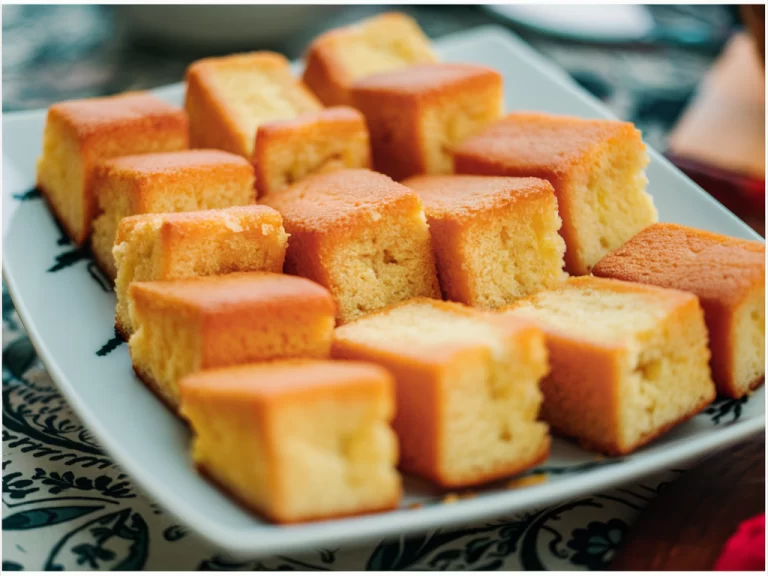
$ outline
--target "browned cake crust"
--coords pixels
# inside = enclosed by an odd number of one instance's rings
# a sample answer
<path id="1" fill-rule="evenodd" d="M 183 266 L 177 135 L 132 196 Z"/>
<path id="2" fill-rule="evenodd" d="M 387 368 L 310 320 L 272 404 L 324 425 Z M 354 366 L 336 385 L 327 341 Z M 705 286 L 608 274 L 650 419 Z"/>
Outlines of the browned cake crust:
<path id="1" fill-rule="evenodd" d="M 375 48 L 375 52 L 401 51 L 405 49 L 409 56 L 401 61 L 401 67 L 420 62 L 436 61 L 436 57 L 430 48 L 429 41 L 419 27 L 417 22 L 405 14 L 393 12 L 381 14 L 353 25 L 330 30 L 316 37 L 309 46 L 305 55 L 306 66 L 302 79 L 326 106 L 351 104 L 349 92 L 350 87 L 360 73 L 342 59 L 341 54 L 356 50 L 363 36 L 368 37 Z M 389 40 L 392 45 L 385 38 L 382 46 L 382 30 L 387 30 L 391 33 L 396 32 Z M 368 68 L 366 76 L 383 70 Z M 394 64 L 390 61 L 386 66 L 390 69 Z"/>
<path id="2" fill-rule="evenodd" d="M 623 149 L 632 150 L 631 154 L 624 152 L 618 162 L 627 162 L 632 155 L 636 171 L 640 170 L 647 161 L 640 131 L 631 123 L 611 120 L 594 120 L 538 113 L 518 112 L 509 115 L 453 148 L 453 157 L 455 173 L 494 176 L 535 177 L 550 180 L 557 196 L 559 213 L 563 222 L 560 232 L 567 246 L 565 257 L 566 270 L 571 274 L 582 275 L 589 273 L 591 267 L 607 250 L 586 260 L 586 256 L 581 254 L 600 231 L 585 229 L 579 223 L 584 216 L 595 211 L 600 204 L 591 205 L 580 190 L 589 189 L 588 179 L 605 171 L 597 161 Z M 631 208 L 625 207 L 623 216 L 617 225 L 613 220 L 623 215 L 614 208 L 614 214 L 603 227 L 615 235 L 621 230 L 625 240 L 656 219 L 654 207 L 639 205 Z M 652 203 L 649 197 L 641 200 L 642 195 L 635 198 L 635 202 Z M 613 179 L 627 174 L 617 167 Z"/>
<path id="3" fill-rule="evenodd" d="M 254 133 L 246 133 L 247 124 L 238 108 L 233 106 L 232 99 L 243 95 L 234 92 L 239 88 L 222 86 L 217 80 L 219 72 L 236 70 L 244 71 L 254 76 L 254 85 L 240 89 L 257 92 L 265 81 L 282 88 L 282 90 L 273 90 L 272 95 L 262 94 L 263 100 L 253 102 L 253 112 L 263 114 L 265 105 L 269 106 L 271 99 L 286 99 L 294 104 L 297 112 L 321 109 L 321 103 L 302 82 L 294 79 L 290 69 L 290 63 L 282 54 L 266 51 L 253 52 L 201 59 L 192 63 L 186 71 L 186 90 L 184 107 L 189 117 L 190 146 L 196 148 L 217 148 L 250 158 Z M 263 75 L 262 80 L 258 81 L 259 75 Z"/>
<path id="4" fill-rule="evenodd" d="M 397 180 L 423 173 L 435 173 L 435 167 L 430 165 L 429 144 L 438 138 L 444 147 L 454 146 L 457 135 L 453 133 L 465 126 L 474 126 L 475 131 L 501 114 L 503 79 L 497 71 L 487 67 L 467 64 L 436 63 L 417 65 L 367 77 L 356 82 L 351 88 L 352 104 L 365 115 L 370 134 L 375 169 Z M 456 102 L 471 100 L 474 111 L 452 109 Z M 440 118 L 432 113 L 442 109 L 451 110 L 451 118 Z M 476 117 L 487 120 L 480 125 Z"/>
<path id="5" fill-rule="evenodd" d="M 402 184 L 415 190 L 421 197 L 427 217 L 431 220 L 450 220 L 465 223 L 472 220 L 473 214 L 508 208 L 524 201 L 553 195 L 554 191 L 551 184 L 546 180 L 534 178 L 489 177 L 466 175 L 435 176 L 418 176 L 407 179 Z"/>
<path id="6" fill-rule="evenodd" d="M 134 364 L 133 365 L 134 372 L 141 382 L 146 386 L 149 391 L 153 393 L 172 414 L 180 418 L 186 423 L 186 419 L 182 416 L 174 405 L 164 396 L 158 383 L 148 374 Z M 122 334 L 120 335 L 127 340 L 127 338 Z"/>
<path id="7" fill-rule="evenodd" d="M 274 523 L 285 525 L 289 525 L 331 519 L 352 518 L 380 512 L 386 512 L 396 508 L 402 496 L 402 488 L 389 505 L 357 510 L 353 512 L 340 514 L 336 513 L 287 519 L 274 514 L 269 514 L 268 511 L 257 508 L 245 499 L 240 496 L 227 486 L 222 483 L 210 472 L 204 464 L 196 462 L 195 466 L 198 472 L 230 498 L 241 506 L 254 514 L 262 517 Z"/>
<path id="8" fill-rule="evenodd" d="M 60 207 L 55 206 L 54 195 L 42 181 L 40 163 L 36 176 L 36 185 L 46 200 L 51 211 L 72 241 L 83 246 L 91 230 L 91 223 L 96 211 L 96 203 L 91 190 L 91 172 L 96 162 L 103 159 L 121 155 L 184 149 L 187 145 L 187 118 L 184 111 L 165 102 L 147 92 L 128 92 L 114 96 L 66 101 L 54 104 L 48 109 L 43 157 L 41 161 L 49 167 L 43 171 L 49 175 L 51 159 L 46 157 L 49 136 L 56 134 L 58 139 L 66 139 L 76 143 L 77 158 L 68 158 L 69 162 L 76 161 L 82 170 L 82 189 L 67 191 L 78 196 L 65 201 L 82 203 L 82 222 L 77 222 L 81 227 L 75 231 L 72 224 L 65 222 Z"/>
<path id="9" fill-rule="evenodd" d="M 735 311 L 754 287 L 765 284 L 765 246 L 762 242 L 739 239 L 671 223 L 659 223 L 650 226 L 623 245 L 600 260 L 593 270 L 595 276 L 649 284 L 691 292 L 697 295 L 705 314 L 712 354 L 711 364 L 713 375 L 720 393 L 735 397 L 741 396 L 745 391 L 758 387 L 765 377 L 760 377 L 745 388 L 741 388 L 733 381 L 732 322 Z"/>
<path id="10" fill-rule="evenodd" d="M 594 120 L 536 113 L 516 112 L 495 123 L 457 147 L 454 153 L 457 173 L 514 176 L 528 176 L 549 179 L 559 176 L 565 176 L 569 170 L 580 164 L 598 143 L 619 138 L 640 138 L 640 133 L 632 123 L 609 120 Z"/>
<path id="11" fill-rule="evenodd" d="M 290 235 L 284 269 L 286 273 L 305 277 L 329 289 L 337 302 L 337 321 L 343 323 L 352 319 L 340 294 L 346 287 L 345 282 L 362 282 L 359 278 L 339 280 L 341 272 L 329 263 L 337 252 L 356 244 L 367 235 L 381 235 L 383 226 L 396 226 L 400 224 L 396 219 L 402 219 L 406 225 L 415 226 L 428 237 L 422 238 L 414 236 L 405 241 L 420 244 L 413 249 L 419 251 L 422 264 L 417 271 L 413 265 L 406 270 L 411 288 L 410 297 L 421 296 L 440 297 L 440 290 L 435 269 L 435 262 L 424 220 L 417 219 L 419 214 L 423 215 L 420 199 L 415 192 L 382 174 L 363 169 L 338 171 L 310 176 L 297 184 L 260 200 L 279 211 L 283 215 L 285 229 Z M 374 239 L 371 243 L 379 253 L 388 249 Z M 383 291 L 388 288 L 382 283 L 380 287 Z"/>
<path id="12" fill-rule="evenodd" d="M 126 327 L 123 326 L 119 319 L 115 318 L 115 325 L 114 327 L 117 335 L 127 342 L 130 338 L 130 334 Z"/>
<path id="13" fill-rule="evenodd" d="M 49 210 L 60 227 L 70 239 L 78 245 L 84 245 L 87 239 L 85 237 L 80 240 L 80 235 L 70 227 L 62 217 L 58 209 L 52 200 L 50 194 L 42 184 L 38 181 L 36 185 L 37 188 L 41 193 Z M 98 266 L 100 264 L 96 262 Z M 103 267 L 99 267 L 103 270 Z"/>
<path id="14" fill-rule="evenodd" d="M 371 168 L 370 142 L 364 117 L 360 112 L 352 108 L 340 106 L 303 114 L 293 119 L 270 122 L 260 125 L 256 135 L 253 158 L 258 196 L 263 196 L 279 191 L 275 184 L 284 170 L 291 169 L 285 185 L 290 185 L 307 175 L 345 168 Z M 284 164 L 286 156 L 291 158 L 291 164 L 275 165 L 276 155 Z"/>

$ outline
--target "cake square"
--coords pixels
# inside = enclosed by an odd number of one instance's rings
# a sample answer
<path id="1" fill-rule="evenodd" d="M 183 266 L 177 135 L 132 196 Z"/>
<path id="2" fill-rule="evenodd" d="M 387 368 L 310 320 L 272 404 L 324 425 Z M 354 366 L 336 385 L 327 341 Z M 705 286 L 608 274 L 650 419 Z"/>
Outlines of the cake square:
<path id="1" fill-rule="evenodd" d="M 253 163 L 256 171 L 256 186 L 260 196 L 279 191 L 310 174 L 326 172 L 344 168 L 371 168 L 369 136 L 364 117 L 356 110 L 346 107 L 334 107 L 317 112 L 304 114 L 292 120 L 269 122 L 259 126 L 254 147 Z"/>
<path id="2" fill-rule="evenodd" d="M 422 476 L 444 487 L 466 487 L 511 475 L 529 468 L 547 457 L 550 443 L 547 425 L 537 420 L 542 397 L 538 382 L 548 370 L 544 333 L 533 324 L 511 320 L 453 303 L 426 299 L 414 299 L 377 312 L 336 329 L 332 351 L 333 358 L 367 361 L 380 364 L 394 375 L 396 384 L 396 414 L 393 426 L 398 436 L 402 469 Z"/>
<path id="3" fill-rule="evenodd" d="M 712 375 L 720 394 L 739 399 L 764 381 L 765 369 L 765 246 L 763 242 L 743 240 L 675 224 L 659 223 L 646 228 L 618 249 L 605 256 L 593 269 L 593 274 L 597 276 L 649 284 L 691 292 L 699 298 L 708 328 Z"/>
<path id="4" fill-rule="evenodd" d="M 509 307 L 503 314 L 536 322 L 546 331 L 551 371 L 541 384 L 544 397 L 542 414 L 553 430 L 578 440 L 583 446 L 612 455 L 628 454 L 703 410 L 715 397 L 715 388 L 710 375 L 706 327 L 697 297 L 688 293 L 651 286 L 592 277 L 573 277 L 558 289 L 540 292 Z"/>
<path id="5" fill-rule="evenodd" d="M 186 73 L 187 84 L 185 102 L 185 108 L 189 116 L 190 146 L 194 148 L 216 148 L 238 154 L 250 160 L 253 155 L 253 146 L 258 126 L 265 122 L 294 118 L 301 114 L 319 110 L 323 106 L 304 84 L 292 75 L 289 62 L 282 55 L 271 52 L 254 52 L 200 60 L 191 64 Z"/>
<path id="6" fill-rule="evenodd" d="M 126 155 L 184 150 L 188 144 L 186 115 L 183 110 L 168 104 L 148 93 L 134 92 L 110 97 L 75 100 L 54 104 L 49 108 L 43 137 L 43 152 L 37 164 L 37 186 L 68 236 L 78 245 L 84 244 L 89 235 L 96 210 L 96 202 L 92 188 L 92 171 L 98 161 Z"/>
<path id="7" fill-rule="evenodd" d="M 386 13 L 362 21 L 354 25 L 331 30 L 317 37 L 311 44 L 305 57 L 306 67 L 302 79 L 325 105 L 351 105 L 350 88 L 355 80 L 378 73 L 422 63 L 436 62 L 437 58 L 431 47 L 430 42 L 414 19 L 402 13 Z"/>
<path id="8" fill-rule="evenodd" d="M 282 273 L 288 236 L 282 226 L 282 218 L 277 211 L 261 204 L 220 209 L 190 212 L 155 214 L 140 214 L 120 220 L 113 250 L 117 271 L 115 284 L 116 300 L 116 330 L 127 340 L 133 330 L 128 309 L 128 286 L 135 281 L 167 280 L 241 272 L 260 271 Z"/>
<path id="9" fill-rule="evenodd" d="M 117 272 L 112 252 L 118 226 L 122 218 L 137 214 L 192 211 L 253 204 L 255 200 L 253 168 L 247 161 L 235 155 L 216 150 L 190 150 L 181 152 L 123 157 L 103 162 L 94 169 L 93 188 L 100 212 L 93 225 L 92 250 L 95 260 L 110 279 L 115 280 Z"/>
<path id="10" fill-rule="evenodd" d="M 600 258 L 623 243 L 644 228 L 657 220 L 657 213 L 651 197 L 645 190 L 647 182 L 645 171 L 648 160 L 640 132 L 631 123 L 608 120 L 591 120 L 535 113 L 513 113 L 456 147 L 453 154 L 456 173 L 501 176 L 536 177 L 549 180 L 554 186 L 563 223 L 561 232 L 566 244 L 566 270 L 573 275 L 587 275 Z"/>
<path id="11" fill-rule="evenodd" d="M 266 196 L 262 201 L 281 212 L 286 230 L 291 236 L 286 255 L 285 272 L 308 278 L 324 286 L 332 293 L 337 305 L 337 321 L 343 323 L 388 305 L 417 296 L 440 297 L 429 231 L 420 200 L 416 193 L 381 174 L 362 169 L 338 171 L 310 176 L 301 182 L 276 194 Z"/>
<path id="12" fill-rule="evenodd" d="M 367 77 L 355 83 L 351 91 L 353 104 L 364 114 L 370 134 L 375 168 L 397 180 L 418 174 L 435 174 L 450 173 L 454 170 L 451 155 L 452 148 L 500 117 L 503 112 L 503 83 L 501 75 L 493 69 L 469 64 L 423 64 Z"/>
<path id="13" fill-rule="evenodd" d="M 182 413 L 194 430 L 193 457 L 199 470 L 252 510 L 278 523 L 291 523 L 387 510 L 396 507 L 401 494 L 401 480 L 395 468 L 397 460 L 397 441 L 389 425 L 393 415 L 393 394 L 392 377 L 380 367 L 363 363 L 301 359 L 240 366 L 199 372 L 183 379 L 180 383 Z"/>
<path id="14" fill-rule="evenodd" d="M 196 371 L 245 363 L 297 357 L 323 358 L 329 355 L 334 324 L 334 305 L 330 294 L 321 286 L 302 278 L 265 272 L 240 272 L 224 275 L 199 277 L 177 280 L 134 282 L 129 287 L 129 313 L 134 331 L 129 340 L 130 353 L 136 374 L 163 400 L 174 409 L 178 403 L 178 380 Z"/>
<path id="15" fill-rule="evenodd" d="M 444 297 L 473 307 L 496 308 L 543 289 L 553 288 L 565 279 L 563 256 L 566 246 L 558 233 L 561 223 L 553 188 L 546 180 L 531 178 L 514 178 L 467 176 L 417 176 L 406 180 L 402 183 L 417 192 L 421 199 L 430 229 L 440 285 Z"/>

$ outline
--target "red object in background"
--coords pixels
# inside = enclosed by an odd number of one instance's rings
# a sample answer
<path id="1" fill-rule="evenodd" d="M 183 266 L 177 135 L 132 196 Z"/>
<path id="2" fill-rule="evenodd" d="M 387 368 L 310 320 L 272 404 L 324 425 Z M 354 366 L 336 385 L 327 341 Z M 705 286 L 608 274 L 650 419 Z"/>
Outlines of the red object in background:
<path id="1" fill-rule="evenodd" d="M 765 237 L 765 180 L 730 172 L 686 158 L 678 157 L 671 153 L 666 152 L 667 158 L 706 191 L 760 234 Z"/>
<path id="2" fill-rule="evenodd" d="M 718 571 L 765 571 L 765 513 L 741 523 L 736 533 L 726 542 L 720 557 L 713 568 Z"/>

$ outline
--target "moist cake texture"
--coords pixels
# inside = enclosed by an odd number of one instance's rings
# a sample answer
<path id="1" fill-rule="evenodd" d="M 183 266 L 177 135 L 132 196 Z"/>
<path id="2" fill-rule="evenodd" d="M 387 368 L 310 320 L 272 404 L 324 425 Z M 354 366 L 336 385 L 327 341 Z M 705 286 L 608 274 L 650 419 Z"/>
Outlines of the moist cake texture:
<path id="1" fill-rule="evenodd" d="M 189 374 L 202 370 L 247 363 L 287 358 L 323 358 L 329 356 L 334 322 L 334 305 L 330 294 L 321 286 L 302 278 L 264 272 L 244 272 L 225 275 L 199 277 L 177 280 L 134 282 L 129 287 L 129 312 L 134 332 L 128 341 L 135 373 L 172 408 L 178 405 L 178 380 Z"/>
<path id="2" fill-rule="evenodd" d="M 397 441 L 389 425 L 393 415 L 393 394 L 392 377 L 380 367 L 362 363 L 302 359 L 240 366 L 199 372 L 180 381 L 182 412 L 194 431 L 193 456 L 198 468 L 246 506 L 276 522 L 289 523 L 387 510 L 396 506 L 401 494 L 401 480 L 395 468 L 397 457 Z"/>
<path id="3" fill-rule="evenodd" d="M 556 287 L 565 279 L 563 256 L 566 246 L 558 233 L 561 223 L 553 188 L 546 180 L 531 178 L 513 178 L 466 176 L 417 176 L 402 182 L 420 195 L 428 221 L 443 297 L 468 305 L 485 308 L 496 308 L 540 290 Z"/>
<path id="4" fill-rule="evenodd" d="M 303 83 L 292 75 L 289 61 L 279 54 L 263 51 L 199 60 L 191 64 L 186 73 L 187 89 L 184 105 L 190 120 L 190 146 L 194 148 L 216 148 L 238 154 L 248 159 L 252 159 L 254 142 L 258 126 L 266 122 L 290 119 L 302 114 L 319 110 L 322 105 Z"/>
<path id="5" fill-rule="evenodd" d="M 117 301 L 116 310 L 116 329 L 127 340 L 132 331 L 128 306 L 128 287 L 134 281 L 167 280 L 250 271 L 282 272 L 288 236 L 285 232 L 280 214 L 267 206 L 249 205 L 216 210 L 157 214 L 142 214 L 122 219 L 118 228 L 113 253 L 117 268 L 115 287 Z"/>
<path id="6" fill-rule="evenodd" d="M 589 274 L 593 266 L 605 255 L 657 220 L 658 216 L 651 197 L 645 190 L 647 182 L 645 171 L 648 159 L 640 131 L 631 123 L 608 120 L 592 120 L 535 113 L 513 113 L 457 146 L 453 152 L 456 173 L 469 174 L 544 178 L 554 186 L 563 223 L 561 232 L 566 244 L 565 262 L 567 271 L 575 275 Z"/>
<path id="7" fill-rule="evenodd" d="M 537 421 L 542 397 L 538 383 L 548 369 L 543 331 L 531 324 L 493 315 L 452 303 L 420 298 L 395 305 L 335 329 L 332 357 L 372 362 L 382 365 L 395 376 L 397 405 L 394 426 L 400 442 L 402 469 L 425 477 L 442 486 L 455 487 L 475 485 L 522 471 L 545 459 L 548 454 L 550 441 L 546 424 Z"/>
<path id="8" fill-rule="evenodd" d="M 440 297 L 429 231 L 420 200 L 416 193 L 381 174 L 365 170 L 341 170 L 330 173 L 314 175 L 293 186 L 275 194 L 266 196 L 262 201 L 281 212 L 286 230 L 291 236 L 286 255 L 285 272 L 308 278 L 328 288 L 337 303 L 338 322 L 343 323 L 391 304 L 417 296 Z"/>
<path id="9" fill-rule="evenodd" d="M 276 192 L 311 174 L 320 173 L 346 168 L 371 168 L 371 158 L 369 136 L 364 117 L 356 110 L 348 107 L 336 107 L 302 115 L 292 120 L 268 122 L 259 126 L 255 142 L 253 163 L 255 167 L 257 190 L 261 196 Z"/>
<path id="10" fill-rule="evenodd" d="M 94 257 L 102 269 L 113 281 L 117 272 L 112 252 L 118 227 L 122 218 L 136 214 L 192 211 L 253 204 L 255 200 L 253 168 L 247 161 L 235 155 L 216 150 L 189 150 L 184 152 L 122 157 L 101 163 L 94 171 L 94 192 L 98 202 L 100 214 L 94 222 L 94 231 L 91 244 Z"/>
<path id="11" fill-rule="evenodd" d="M 96 202 L 92 187 L 92 172 L 98 161 L 119 156 L 182 150 L 187 148 L 187 118 L 183 110 L 165 103 L 148 93 L 135 92 L 109 97 L 68 101 L 55 104 L 49 108 L 43 137 L 43 152 L 37 164 L 37 186 L 47 200 L 49 206 L 67 234 L 78 245 L 84 244 L 90 234 L 92 221 L 96 214 Z"/>
<path id="12" fill-rule="evenodd" d="M 413 19 L 403 13 L 386 13 L 360 22 L 354 25 L 332 30 L 313 39 L 305 58 L 307 65 L 302 79 L 326 106 L 351 105 L 349 90 L 354 81 L 374 74 L 407 67 L 411 65 L 438 61 L 428 39 Z"/>
<path id="13" fill-rule="evenodd" d="M 743 240 L 675 224 L 659 223 L 645 229 L 621 247 L 603 258 L 594 268 L 593 275 L 649 284 L 691 292 L 699 298 L 708 327 L 712 374 L 720 394 L 734 398 L 742 397 L 764 380 L 765 370 L 765 246 L 763 242 Z"/>
<path id="14" fill-rule="evenodd" d="M 479 132 L 503 113 L 503 81 L 501 75 L 493 69 L 477 65 L 440 63 L 417 65 L 367 77 L 355 83 L 351 91 L 353 105 L 364 114 L 370 134 L 375 169 L 397 180 L 419 174 L 442 174 L 454 172 L 451 154 L 453 147 Z"/>
<path id="15" fill-rule="evenodd" d="M 592 277 L 569 278 L 559 289 L 540 292 L 511 306 L 503 313 L 538 323 L 546 332 L 551 371 L 541 384 L 544 395 L 543 417 L 556 431 L 576 439 L 586 447 L 612 455 L 629 453 L 703 410 L 715 397 L 715 388 L 710 375 L 706 327 L 698 299 L 693 294 L 651 286 Z"/>

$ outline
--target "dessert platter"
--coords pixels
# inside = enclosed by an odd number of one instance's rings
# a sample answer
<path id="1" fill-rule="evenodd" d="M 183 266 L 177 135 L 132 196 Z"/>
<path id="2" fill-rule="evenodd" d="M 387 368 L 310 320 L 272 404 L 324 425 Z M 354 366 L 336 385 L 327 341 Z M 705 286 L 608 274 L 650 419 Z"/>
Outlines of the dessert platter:
<path id="1" fill-rule="evenodd" d="M 593 99 L 514 36 L 499 28 L 482 28 L 431 43 L 410 18 L 394 12 L 323 34 L 312 42 L 303 61 L 292 64 L 276 53 L 258 52 L 200 60 L 189 67 L 182 83 L 157 90 L 58 103 L 43 111 L 6 115 L 3 125 L 3 274 L 21 319 L 49 372 L 93 435 L 135 481 L 180 521 L 225 550 L 238 555 L 269 554 L 457 525 L 530 510 L 694 460 L 764 429 L 765 250 L 763 240 L 646 145 L 634 125 L 614 119 Z"/>

